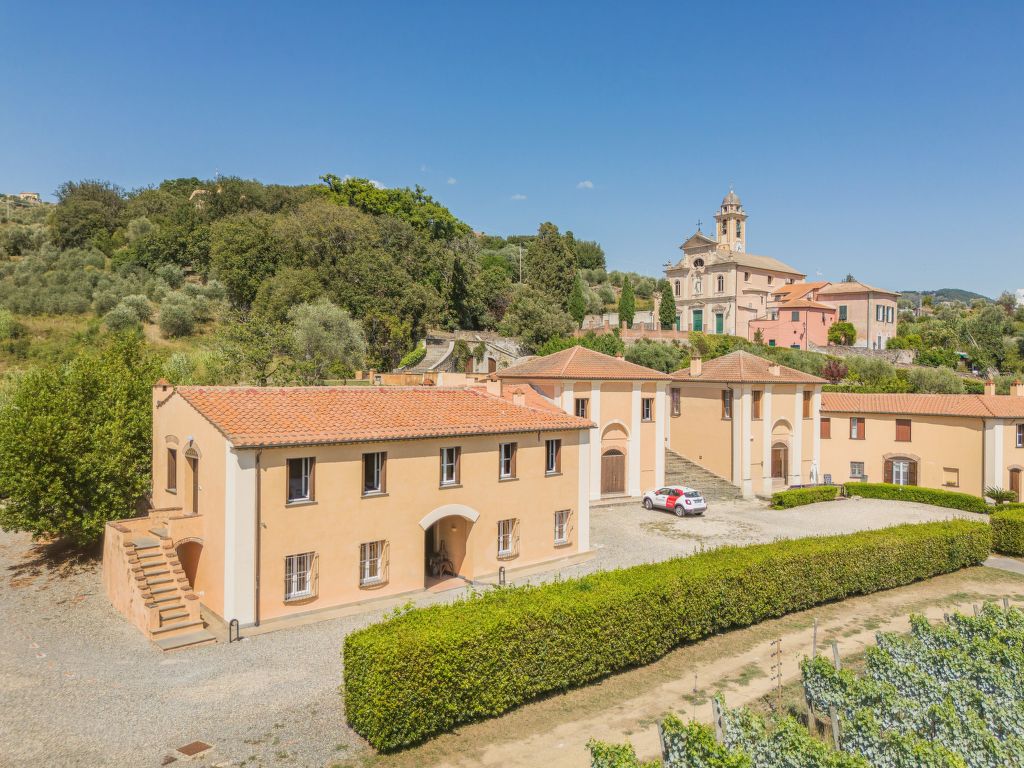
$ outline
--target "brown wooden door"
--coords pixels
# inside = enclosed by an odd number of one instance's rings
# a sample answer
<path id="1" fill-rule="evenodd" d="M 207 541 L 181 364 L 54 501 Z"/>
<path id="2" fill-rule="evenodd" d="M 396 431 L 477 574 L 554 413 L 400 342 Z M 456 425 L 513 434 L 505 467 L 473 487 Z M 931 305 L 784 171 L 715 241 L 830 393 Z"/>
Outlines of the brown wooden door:
<path id="1" fill-rule="evenodd" d="M 1022 500 L 1022 494 L 1021 481 L 1022 471 L 1019 469 L 1012 469 L 1010 472 L 1010 490 L 1016 493 L 1018 502 Z"/>
<path id="2" fill-rule="evenodd" d="M 788 475 L 788 448 L 782 444 L 775 444 L 772 449 L 772 477 L 779 479 L 786 479 Z"/>
<path id="3" fill-rule="evenodd" d="M 611 450 L 602 455 L 601 466 L 601 494 L 625 493 L 625 455 L 618 450 Z"/>

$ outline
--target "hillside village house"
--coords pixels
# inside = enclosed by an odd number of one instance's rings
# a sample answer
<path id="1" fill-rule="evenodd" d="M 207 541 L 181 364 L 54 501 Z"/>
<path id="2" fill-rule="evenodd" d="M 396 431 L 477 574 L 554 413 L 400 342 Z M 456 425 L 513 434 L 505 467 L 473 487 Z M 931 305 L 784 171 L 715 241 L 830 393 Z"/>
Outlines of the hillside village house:
<path id="1" fill-rule="evenodd" d="M 197 602 L 225 621 L 237 619 L 242 627 L 298 614 L 427 588 L 443 577 L 471 579 L 572 556 L 589 550 L 589 462 L 591 421 L 556 409 L 526 387 L 491 388 L 317 387 L 310 388 L 174 387 L 160 381 L 153 389 L 153 510 L 148 516 L 109 524 L 105 541 L 104 578 L 112 603 L 165 648 L 205 640 Z"/>
<path id="2" fill-rule="evenodd" d="M 695 356 L 689 368 L 672 374 L 669 423 L 667 434 L 670 449 L 711 472 L 730 480 L 748 498 L 758 494 L 767 495 L 786 486 L 816 482 L 821 464 L 820 419 L 821 388 L 825 380 L 770 361 L 744 351 L 737 351 L 706 362 Z"/>
<path id="3" fill-rule="evenodd" d="M 899 293 L 864 284 L 857 281 L 829 283 L 815 292 L 817 301 L 836 308 L 836 322 L 851 322 L 858 333 L 854 346 L 879 350 L 885 349 L 889 340 L 897 335 L 898 311 L 897 302 Z"/>
<path id="4" fill-rule="evenodd" d="M 824 393 L 821 401 L 821 470 L 837 483 L 856 481 L 887 482 L 960 491 L 981 496 L 987 486 L 1011 489 L 1022 500 L 1024 461 L 1024 385 L 1015 382 L 1008 397 L 995 395 L 994 384 L 990 382 L 984 395 Z"/>
<path id="5" fill-rule="evenodd" d="M 532 358 L 499 371 L 495 374 L 503 385 L 527 385 L 563 409 L 566 413 L 590 420 L 597 425 L 597 432 L 590 444 L 590 500 L 619 495 L 639 496 L 644 490 L 665 484 L 665 399 L 669 375 L 579 346 L 550 355 Z"/>
<path id="6" fill-rule="evenodd" d="M 747 338 L 749 321 L 765 316 L 770 296 L 778 287 L 803 280 L 805 275 L 774 258 L 746 253 L 746 214 L 738 196 L 730 189 L 716 214 L 716 236 L 711 238 L 699 229 L 680 246 L 684 256 L 679 262 L 665 266 L 665 276 L 672 286 L 676 304 L 677 330 L 736 335 Z"/>

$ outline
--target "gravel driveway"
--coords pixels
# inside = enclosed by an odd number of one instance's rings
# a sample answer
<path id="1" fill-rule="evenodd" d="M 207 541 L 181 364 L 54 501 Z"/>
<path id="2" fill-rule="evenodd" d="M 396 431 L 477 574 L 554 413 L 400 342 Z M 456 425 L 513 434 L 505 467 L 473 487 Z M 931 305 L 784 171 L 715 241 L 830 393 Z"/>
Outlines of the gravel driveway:
<path id="1" fill-rule="evenodd" d="M 346 632 L 382 617 L 383 609 L 260 635 L 232 645 L 220 644 L 167 655 L 159 651 L 107 604 L 96 562 L 52 564 L 23 534 L 0 534 L 0 766 L 158 766 L 179 747 L 199 739 L 215 746 L 189 765 L 321 766 L 348 762 L 368 749 L 345 725 L 338 687 L 341 682 L 340 648 Z M 760 501 L 717 505 L 701 518 L 676 518 L 667 512 L 647 511 L 634 502 L 593 509 L 592 542 L 599 549 L 594 559 L 558 572 L 565 576 L 665 559 L 710 547 L 768 541 L 778 538 L 847 532 L 908 522 L 978 516 L 909 503 L 857 500 L 814 505 L 784 512 L 770 511 Z M 418 604 L 454 599 L 461 590 L 417 599 Z M 535 582 L 555 576 L 551 572 L 529 579 Z"/>

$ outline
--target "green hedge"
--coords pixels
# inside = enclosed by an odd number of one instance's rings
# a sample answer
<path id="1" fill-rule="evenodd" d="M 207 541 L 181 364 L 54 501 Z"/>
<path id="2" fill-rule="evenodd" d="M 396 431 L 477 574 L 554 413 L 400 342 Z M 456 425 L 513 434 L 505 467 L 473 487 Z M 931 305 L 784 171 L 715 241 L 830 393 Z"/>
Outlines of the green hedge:
<path id="1" fill-rule="evenodd" d="M 991 520 L 993 543 L 993 550 L 1003 554 L 1018 556 L 1024 556 L 1024 505 L 1004 505 L 992 511 Z"/>
<path id="2" fill-rule="evenodd" d="M 776 509 L 786 509 L 819 502 L 836 500 L 841 486 L 834 485 L 832 486 L 820 486 L 787 490 L 774 493 L 771 498 L 771 506 Z"/>
<path id="3" fill-rule="evenodd" d="M 916 502 L 977 513 L 989 513 L 993 509 L 983 498 L 965 493 L 921 487 L 883 483 L 868 483 L 852 482 L 845 485 L 846 495 L 869 498 Z"/>
<path id="4" fill-rule="evenodd" d="M 731 628 L 745 626 L 822 603 L 894 587 L 983 562 L 992 547 L 988 524 L 956 520 L 896 527 L 841 536 L 799 539 L 745 547 L 728 547 L 680 559 L 591 574 L 578 579 L 528 587 L 494 589 L 465 601 L 413 610 L 347 635 L 344 646 L 344 696 L 348 723 L 377 749 L 388 751 L 415 744 L 458 725 L 502 713 L 540 696 L 582 686 L 624 669 L 653 662 L 673 648 Z"/>
<path id="5" fill-rule="evenodd" d="M 420 345 L 411 350 L 402 357 L 399 363 L 399 368 L 405 368 L 414 366 L 423 360 L 426 354 L 426 349 L 425 345 Z"/>

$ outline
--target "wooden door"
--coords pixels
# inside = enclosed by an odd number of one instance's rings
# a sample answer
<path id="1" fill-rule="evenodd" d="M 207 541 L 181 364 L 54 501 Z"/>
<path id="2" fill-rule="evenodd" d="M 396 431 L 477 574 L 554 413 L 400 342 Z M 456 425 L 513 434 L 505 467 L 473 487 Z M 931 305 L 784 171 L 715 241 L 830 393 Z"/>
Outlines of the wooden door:
<path id="1" fill-rule="evenodd" d="M 772 477 L 779 479 L 786 479 L 788 475 L 788 448 L 783 444 L 775 444 L 772 449 Z"/>
<path id="2" fill-rule="evenodd" d="M 1022 485 L 1021 481 L 1022 473 L 1021 469 L 1011 469 L 1009 476 L 1009 488 L 1012 492 L 1016 493 L 1018 502 L 1022 501 Z"/>
<path id="3" fill-rule="evenodd" d="M 601 466 L 601 494 L 625 493 L 625 455 L 617 450 L 611 450 L 602 455 Z"/>
<path id="4" fill-rule="evenodd" d="M 198 473 L 199 463 L 199 459 L 194 457 L 187 458 L 191 473 L 191 514 L 196 515 L 199 513 L 198 507 L 199 489 L 199 477 Z"/>

